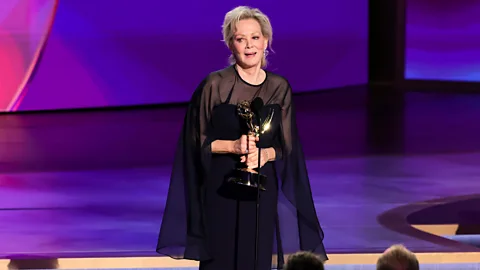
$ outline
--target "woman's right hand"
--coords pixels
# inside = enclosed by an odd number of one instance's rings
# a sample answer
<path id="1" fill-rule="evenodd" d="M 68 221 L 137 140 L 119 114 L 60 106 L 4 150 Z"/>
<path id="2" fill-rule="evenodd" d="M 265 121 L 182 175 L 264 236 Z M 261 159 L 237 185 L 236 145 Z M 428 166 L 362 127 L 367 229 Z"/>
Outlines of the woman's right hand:
<path id="1" fill-rule="evenodd" d="M 241 155 L 250 153 L 256 151 L 257 148 L 256 143 L 259 139 L 255 136 L 249 135 L 251 136 L 243 135 L 241 137 L 233 142 L 233 153 L 236 154 Z M 248 153 L 247 151 L 248 148 Z"/>

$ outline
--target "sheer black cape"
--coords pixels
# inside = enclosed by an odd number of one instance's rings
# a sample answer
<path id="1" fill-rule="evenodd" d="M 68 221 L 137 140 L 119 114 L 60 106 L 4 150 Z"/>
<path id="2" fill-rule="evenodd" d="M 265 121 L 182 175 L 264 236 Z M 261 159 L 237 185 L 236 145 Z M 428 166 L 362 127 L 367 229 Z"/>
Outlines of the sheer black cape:
<path id="1" fill-rule="evenodd" d="M 203 208 L 203 185 L 207 179 L 209 164 L 211 157 L 211 140 L 208 136 L 209 119 L 213 108 L 220 103 L 224 102 L 229 92 L 239 79 L 234 67 L 230 67 L 211 73 L 202 81 L 195 91 L 189 103 L 178 143 L 172 171 L 169 190 L 156 250 L 160 254 L 166 255 L 178 259 L 187 259 L 199 261 L 209 260 L 210 256 L 206 246 L 205 223 Z M 318 221 L 313 200 L 303 152 L 298 135 L 291 87 L 286 79 L 273 73 L 268 72 L 266 88 L 255 95 L 260 96 L 266 104 L 278 104 L 282 109 L 281 132 L 281 144 L 276 147 L 276 158 L 275 165 L 280 188 L 278 206 L 279 223 L 281 240 L 282 253 L 286 255 L 301 250 L 311 251 L 319 255 L 322 259 L 327 260 L 323 244 L 324 234 Z M 235 102 L 246 97 L 233 97 L 231 101 Z"/>

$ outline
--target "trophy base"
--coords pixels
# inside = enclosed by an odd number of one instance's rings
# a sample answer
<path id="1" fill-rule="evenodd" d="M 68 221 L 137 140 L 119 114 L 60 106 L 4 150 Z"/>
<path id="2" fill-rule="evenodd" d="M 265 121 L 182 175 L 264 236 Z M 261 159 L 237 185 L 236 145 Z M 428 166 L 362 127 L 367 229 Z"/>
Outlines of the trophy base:
<path id="1" fill-rule="evenodd" d="M 252 169 L 244 168 L 240 169 L 236 169 L 233 174 L 233 175 L 228 178 L 229 183 L 248 187 L 257 189 L 258 188 L 262 191 L 266 191 L 265 185 L 266 183 L 267 177 L 264 175 L 260 174 L 256 171 Z M 259 186 L 259 188 L 257 184 L 261 185 Z"/>

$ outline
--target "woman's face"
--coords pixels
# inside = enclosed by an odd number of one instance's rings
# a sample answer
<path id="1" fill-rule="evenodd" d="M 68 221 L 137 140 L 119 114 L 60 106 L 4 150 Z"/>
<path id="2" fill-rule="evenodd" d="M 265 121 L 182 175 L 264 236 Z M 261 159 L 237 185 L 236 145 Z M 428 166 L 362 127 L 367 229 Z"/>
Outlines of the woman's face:
<path id="1" fill-rule="evenodd" d="M 237 62 L 241 67 L 245 68 L 249 68 L 261 65 L 265 50 L 268 44 L 268 40 L 263 36 L 260 25 L 257 20 L 253 19 L 246 19 L 238 22 L 236 26 L 236 31 L 234 34 L 232 46 L 231 50 L 235 57 Z"/>

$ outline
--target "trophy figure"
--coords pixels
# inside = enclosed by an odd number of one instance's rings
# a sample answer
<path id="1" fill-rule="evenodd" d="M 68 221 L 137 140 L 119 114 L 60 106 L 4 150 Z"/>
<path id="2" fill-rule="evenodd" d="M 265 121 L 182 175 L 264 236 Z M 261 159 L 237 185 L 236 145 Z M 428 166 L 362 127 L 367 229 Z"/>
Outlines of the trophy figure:
<path id="1" fill-rule="evenodd" d="M 251 105 L 249 101 L 241 101 L 237 106 L 237 112 L 240 117 L 245 120 L 248 128 L 248 135 L 258 137 L 270 129 L 270 125 L 273 118 L 274 111 L 270 110 L 269 114 L 263 122 L 264 123 L 255 123 L 260 121 L 260 117 L 252 110 Z M 238 168 L 234 171 L 233 175 L 229 177 L 228 182 L 249 187 L 256 188 L 265 191 L 265 185 L 267 178 L 265 175 L 258 173 L 255 169 L 245 168 Z"/>

